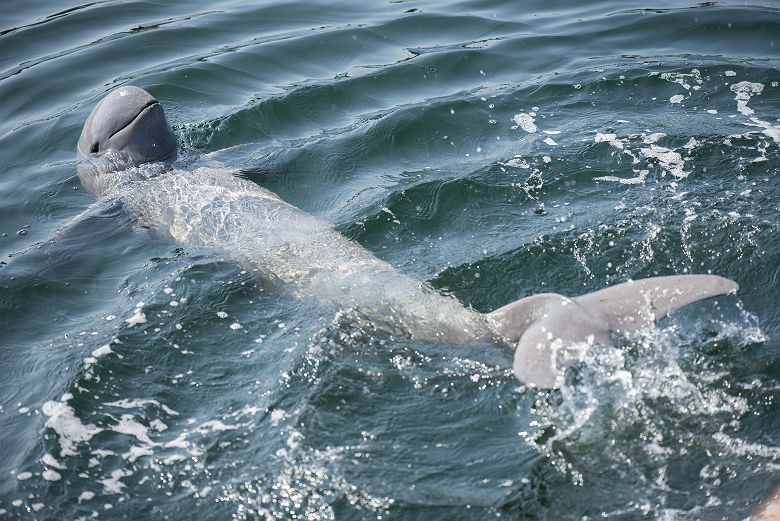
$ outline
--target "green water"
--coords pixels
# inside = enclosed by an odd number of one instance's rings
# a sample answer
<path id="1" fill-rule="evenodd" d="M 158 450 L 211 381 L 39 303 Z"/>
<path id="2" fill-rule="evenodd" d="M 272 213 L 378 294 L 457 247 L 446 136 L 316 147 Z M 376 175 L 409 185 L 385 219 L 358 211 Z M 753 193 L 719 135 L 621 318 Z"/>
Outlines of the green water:
<path id="1" fill-rule="evenodd" d="M 0 519 L 635 519 L 746 519 L 780 482 L 780 321 L 779 305 L 780 13 L 776 4 L 656 2 L 421 2 L 380 2 L 55 3 L 14 1 L 4 4 L 0 39 Z M 348 315 L 276 295 L 235 264 L 134 232 L 120 220 L 107 222 L 108 236 L 71 245 L 74 269 L 65 275 L 52 270 L 48 254 L 56 236 L 95 201 L 76 178 L 75 144 L 91 107 L 109 91 L 125 83 L 141 86 L 161 100 L 186 158 L 244 144 L 221 155 L 225 164 L 325 222 L 388 262 L 482 312 L 546 290 L 573 295 L 645 276 L 713 272 L 738 281 L 740 292 L 691 306 L 569 369 L 564 387 L 548 392 L 524 388 L 511 375 L 511 355 L 495 348 L 396 342 L 361 331 Z"/>

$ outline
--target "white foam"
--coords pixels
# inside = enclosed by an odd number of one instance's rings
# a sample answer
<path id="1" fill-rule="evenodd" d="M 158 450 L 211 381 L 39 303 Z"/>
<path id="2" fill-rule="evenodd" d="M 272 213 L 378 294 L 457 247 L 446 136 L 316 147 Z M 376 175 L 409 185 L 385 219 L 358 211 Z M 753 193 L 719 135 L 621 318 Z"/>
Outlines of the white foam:
<path id="1" fill-rule="evenodd" d="M 61 470 L 66 467 L 57 461 L 51 454 L 47 453 L 39 460 L 44 464 L 50 467 L 56 468 Z"/>
<path id="2" fill-rule="evenodd" d="M 753 457 L 760 457 L 775 460 L 780 459 L 780 448 L 759 443 L 747 442 L 739 438 L 729 436 L 722 432 L 717 432 L 712 435 L 713 439 L 722 444 L 734 454 L 744 457 L 746 456 Z"/>
<path id="3" fill-rule="evenodd" d="M 747 106 L 748 101 L 755 95 L 761 94 L 764 88 L 764 85 L 760 83 L 756 83 L 745 81 L 744 81 L 731 85 L 730 90 L 736 94 L 735 99 L 737 102 L 737 111 L 744 115 L 749 116 L 755 113 L 753 109 Z"/>
<path id="4" fill-rule="evenodd" d="M 176 411 L 171 409 L 167 406 L 168 405 L 162 404 L 160 405 L 163 411 L 170 415 L 178 416 L 180 414 Z"/>
<path id="5" fill-rule="evenodd" d="M 117 401 L 111 402 L 107 402 L 105 405 L 123 408 L 125 409 L 134 408 L 138 408 L 142 407 L 147 404 L 152 404 L 157 406 L 161 405 L 156 400 L 150 399 L 122 399 Z"/>
<path id="6" fill-rule="evenodd" d="M 537 132 L 537 128 L 535 124 L 535 119 L 531 115 L 524 113 L 520 113 L 513 116 L 513 121 L 523 130 L 528 133 L 533 133 Z"/>
<path id="7" fill-rule="evenodd" d="M 130 450 L 122 455 L 123 459 L 127 460 L 131 463 L 135 462 L 137 459 L 143 456 L 149 456 L 154 454 L 154 450 L 149 447 L 145 446 L 134 446 L 136 445 L 130 447 Z"/>
<path id="8" fill-rule="evenodd" d="M 94 498 L 95 494 L 94 492 L 88 491 L 84 491 L 79 495 L 78 500 L 79 505 L 82 501 L 88 501 Z"/>
<path id="9" fill-rule="evenodd" d="M 633 185 L 639 184 L 643 183 L 649 173 L 649 170 L 640 170 L 634 172 L 638 174 L 636 177 L 628 178 L 622 178 L 614 176 L 605 176 L 595 177 L 594 180 L 617 182 L 622 184 Z"/>
<path id="10" fill-rule="evenodd" d="M 76 417 L 73 409 L 64 402 L 47 401 L 42 407 L 43 414 L 49 417 L 44 426 L 52 429 L 59 435 L 59 439 L 61 450 L 61 457 L 76 455 L 76 445 L 81 442 L 87 442 L 96 434 L 103 430 L 92 424 L 85 425 Z"/>
<path id="11" fill-rule="evenodd" d="M 110 450 L 104 449 L 97 449 L 93 451 L 92 450 L 92 454 L 99 457 L 103 458 L 109 456 L 114 456 L 117 454 L 116 453 Z"/>
<path id="12" fill-rule="evenodd" d="M 123 414 L 119 423 L 110 429 L 116 432 L 133 436 L 143 443 L 149 444 L 153 444 L 153 441 L 147 436 L 148 428 L 135 420 L 132 414 Z"/>
<path id="13" fill-rule="evenodd" d="M 112 471 L 110 478 L 106 478 L 97 482 L 103 484 L 103 492 L 106 494 L 119 494 L 126 485 L 120 481 L 122 478 L 133 474 L 132 472 L 121 469 L 116 470 Z"/>
<path id="14" fill-rule="evenodd" d="M 42 476 L 45 480 L 52 481 L 58 481 L 61 479 L 61 475 L 56 471 L 54 470 L 48 469 L 44 471 L 43 470 Z"/>
<path id="15" fill-rule="evenodd" d="M 750 120 L 755 124 L 763 129 L 762 133 L 780 145 L 780 126 L 775 126 L 765 121 L 759 119 L 755 117 L 751 117 Z"/>
<path id="16" fill-rule="evenodd" d="M 668 136 L 664 133 L 658 132 L 657 133 L 647 134 L 642 134 L 643 143 L 647 144 L 651 144 L 655 143 L 662 138 Z"/>
<path id="17" fill-rule="evenodd" d="M 680 73 L 663 73 L 659 76 L 665 80 L 673 83 L 677 83 L 687 90 L 693 88 L 689 82 L 697 83 L 695 84 L 700 85 L 704 82 L 698 69 L 692 69 L 690 74 Z M 694 90 L 698 90 L 699 87 L 693 86 Z"/>
<path id="18" fill-rule="evenodd" d="M 110 344 L 106 344 L 106 345 L 100 347 L 92 352 L 92 356 L 96 359 L 106 355 L 112 352 L 111 347 L 110 349 Z"/>
<path id="19" fill-rule="evenodd" d="M 281 409 L 276 409 L 272 411 L 270 416 L 271 420 L 273 426 L 277 426 L 280 421 L 285 418 L 287 412 Z"/>
<path id="20" fill-rule="evenodd" d="M 166 424 L 159 419 L 155 419 L 150 422 L 150 426 L 159 432 L 161 432 L 167 429 L 168 427 Z"/>
<path id="21" fill-rule="evenodd" d="M 238 428 L 238 426 L 224 424 L 221 420 L 210 420 L 200 425 L 196 430 L 202 432 L 206 429 L 211 429 L 211 431 L 222 431 L 233 430 Z"/>
<path id="22" fill-rule="evenodd" d="M 186 449 L 191 446 L 190 442 L 186 439 L 187 437 L 187 433 L 182 433 L 175 439 L 165 443 L 164 446 L 166 448 L 177 448 Z"/>
<path id="23" fill-rule="evenodd" d="M 119 407 L 125 409 L 138 408 L 142 408 L 147 405 L 150 404 L 160 408 L 169 415 L 178 415 L 179 413 L 169 408 L 168 406 L 153 399 L 123 399 L 111 402 L 107 402 L 104 404 L 108 406 Z"/>
<path id="24" fill-rule="evenodd" d="M 526 169 L 530 168 L 529 163 L 522 158 L 523 157 L 518 155 L 514 157 L 508 161 L 502 164 L 509 167 Z"/>
<path id="25" fill-rule="evenodd" d="M 623 149 L 624 145 L 622 141 L 618 140 L 616 134 L 607 134 L 597 133 L 594 139 L 595 143 L 607 142 L 614 147 L 619 149 Z"/>
<path id="26" fill-rule="evenodd" d="M 128 327 L 132 327 L 138 324 L 141 324 L 147 322 L 146 316 L 143 312 L 141 307 L 137 307 L 134 315 L 124 321 L 128 324 Z"/>
<path id="27" fill-rule="evenodd" d="M 661 167 L 678 179 L 686 178 L 691 173 L 684 171 L 684 161 L 679 153 L 666 148 L 651 144 L 649 148 L 642 148 L 640 151 L 644 157 L 657 159 Z"/>

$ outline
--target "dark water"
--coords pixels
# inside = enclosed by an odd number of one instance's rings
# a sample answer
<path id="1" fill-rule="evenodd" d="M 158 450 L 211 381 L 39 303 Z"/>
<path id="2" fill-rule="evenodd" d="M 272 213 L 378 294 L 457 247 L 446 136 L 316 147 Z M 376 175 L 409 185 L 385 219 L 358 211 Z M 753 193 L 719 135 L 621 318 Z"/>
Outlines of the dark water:
<path id="1" fill-rule="evenodd" d="M 780 322 L 779 304 L 780 12 L 774 2 L 509 2 L 204 2 L 76 4 L 12 0 L 4 5 L 0 31 L 0 514 L 2 519 L 746 519 L 780 481 Z M 545 393 L 525 388 L 511 376 L 511 356 L 498 350 L 387 342 L 312 304 L 281 299 L 238 267 L 116 226 L 107 239 L 72 246 L 80 264 L 65 277 L 51 271 L 47 251 L 60 230 L 94 201 L 76 179 L 75 144 L 87 113 L 108 90 L 124 84 L 144 86 L 163 103 L 186 156 L 249 143 L 222 156 L 226 163 L 352 238 L 388 262 L 483 312 L 544 290 L 574 295 L 632 278 L 679 273 L 718 273 L 740 282 L 740 293 L 696 304 L 570 369 L 563 388 Z"/>

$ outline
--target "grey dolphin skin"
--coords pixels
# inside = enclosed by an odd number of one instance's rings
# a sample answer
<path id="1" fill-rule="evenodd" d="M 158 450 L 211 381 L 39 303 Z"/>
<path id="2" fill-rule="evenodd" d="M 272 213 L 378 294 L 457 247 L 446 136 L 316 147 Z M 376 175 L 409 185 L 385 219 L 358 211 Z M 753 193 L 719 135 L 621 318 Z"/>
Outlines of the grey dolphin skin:
<path id="1" fill-rule="evenodd" d="M 633 332 L 692 302 L 738 290 L 735 282 L 715 275 L 686 275 L 650 278 L 622 283 L 595 292 L 571 298 L 555 294 L 542 294 L 526 297 L 487 314 L 476 312 L 449 296 L 439 294 L 427 284 L 408 277 L 320 221 L 285 202 L 271 192 L 223 168 L 209 167 L 179 169 L 176 162 L 177 141 L 167 124 L 162 106 L 147 91 L 126 85 L 111 92 L 94 108 L 84 127 L 78 145 L 78 172 L 83 186 L 100 198 L 96 204 L 121 209 L 130 222 L 176 243 L 234 260 L 283 296 L 317 301 L 338 310 L 353 309 L 355 318 L 371 329 L 399 338 L 417 339 L 459 345 L 483 342 L 514 349 L 514 375 L 526 385 L 550 388 L 561 382 L 562 370 L 578 361 L 590 345 L 611 345 L 611 335 Z"/>

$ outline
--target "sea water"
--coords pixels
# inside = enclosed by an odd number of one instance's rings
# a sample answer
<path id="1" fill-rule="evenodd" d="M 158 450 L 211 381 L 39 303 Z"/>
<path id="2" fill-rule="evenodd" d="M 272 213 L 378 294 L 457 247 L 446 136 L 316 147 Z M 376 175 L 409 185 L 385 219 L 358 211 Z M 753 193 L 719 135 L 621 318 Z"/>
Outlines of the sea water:
<path id="1" fill-rule="evenodd" d="M 10 2 L 0 26 L 0 519 L 623 519 L 747 519 L 780 481 L 780 322 L 779 303 L 780 13 L 774 2 L 713 2 L 409 1 L 343 2 Z M 235 263 L 138 232 L 120 217 L 68 244 L 66 272 L 52 268 L 52 245 L 95 200 L 76 179 L 75 145 L 88 112 L 108 91 L 127 83 L 145 88 L 161 101 L 177 136 L 183 160 L 218 151 L 222 163 L 332 226 L 398 269 L 482 312 L 548 290 L 571 296 L 646 276 L 712 272 L 738 281 L 740 292 L 692 305 L 658 324 L 589 354 L 555 391 L 528 389 L 511 375 L 511 353 L 492 348 L 398 341 L 362 330 L 347 308 L 335 313 L 312 302 L 285 300 Z"/>

